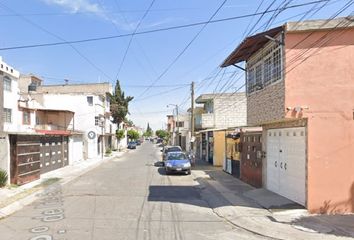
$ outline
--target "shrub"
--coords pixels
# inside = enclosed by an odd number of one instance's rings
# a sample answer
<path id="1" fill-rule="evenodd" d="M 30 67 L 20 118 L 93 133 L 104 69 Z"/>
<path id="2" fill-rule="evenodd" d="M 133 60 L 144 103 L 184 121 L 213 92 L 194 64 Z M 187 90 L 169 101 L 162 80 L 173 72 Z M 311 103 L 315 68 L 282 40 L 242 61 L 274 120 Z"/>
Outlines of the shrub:
<path id="1" fill-rule="evenodd" d="M 107 149 L 106 150 L 106 154 L 111 154 L 112 152 L 113 151 L 109 148 Z"/>
<path id="2" fill-rule="evenodd" d="M 7 172 L 4 170 L 0 169 L 0 187 L 3 187 L 7 184 L 8 176 Z"/>

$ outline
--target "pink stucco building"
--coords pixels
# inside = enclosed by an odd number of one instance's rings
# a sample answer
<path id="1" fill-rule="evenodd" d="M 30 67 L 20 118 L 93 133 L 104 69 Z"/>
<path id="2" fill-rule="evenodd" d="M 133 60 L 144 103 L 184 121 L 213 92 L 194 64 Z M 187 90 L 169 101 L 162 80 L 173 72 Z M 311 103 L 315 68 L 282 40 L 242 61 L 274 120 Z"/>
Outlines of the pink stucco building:
<path id="1" fill-rule="evenodd" d="M 304 206 L 311 212 L 324 213 L 333 213 L 354 212 L 354 161 L 353 157 L 354 149 L 354 18 L 339 18 L 331 20 L 318 20 L 298 22 L 289 22 L 283 25 L 247 38 L 237 47 L 223 63 L 222 68 L 246 61 L 247 118 L 248 126 L 263 126 L 263 186 Z"/>

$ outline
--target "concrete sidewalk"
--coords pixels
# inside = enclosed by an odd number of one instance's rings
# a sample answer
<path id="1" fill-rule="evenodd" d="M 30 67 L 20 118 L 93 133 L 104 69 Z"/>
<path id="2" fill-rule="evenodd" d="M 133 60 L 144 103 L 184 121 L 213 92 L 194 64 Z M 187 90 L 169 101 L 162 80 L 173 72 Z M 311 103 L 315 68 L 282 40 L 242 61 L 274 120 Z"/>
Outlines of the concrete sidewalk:
<path id="1" fill-rule="evenodd" d="M 209 205 L 217 215 L 236 227 L 249 231 L 263 237 L 269 237 L 273 239 L 351 239 L 354 237 L 354 215 L 311 215 L 301 206 L 285 198 L 265 189 L 257 189 L 224 172 L 221 168 L 212 166 L 207 163 L 199 161 L 192 172 L 195 181 L 199 183 L 198 187 L 202 197 Z"/>
<path id="2" fill-rule="evenodd" d="M 51 184 L 56 183 L 63 185 L 82 175 L 100 165 L 103 163 L 113 159 L 121 157 L 128 150 L 125 150 L 121 152 L 113 152 L 111 156 L 106 157 L 102 158 L 97 158 L 79 161 L 76 161 L 69 165 L 59 169 L 43 174 L 41 174 L 40 179 L 31 182 L 17 187 L 7 187 L 0 189 L 0 218 L 5 217 L 19 210 L 25 206 L 29 204 L 35 200 L 38 193 L 42 191 Z"/>

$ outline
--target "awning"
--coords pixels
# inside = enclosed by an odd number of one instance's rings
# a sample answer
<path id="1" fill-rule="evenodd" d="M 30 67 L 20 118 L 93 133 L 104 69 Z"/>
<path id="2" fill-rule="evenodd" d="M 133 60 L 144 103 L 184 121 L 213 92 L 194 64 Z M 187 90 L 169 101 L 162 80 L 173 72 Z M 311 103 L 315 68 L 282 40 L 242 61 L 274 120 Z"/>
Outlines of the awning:
<path id="1" fill-rule="evenodd" d="M 70 131 L 60 130 L 40 130 L 36 129 L 36 132 L 41 133 L 47 135 L 62 135 L 67 136 L 71 135 L 71 132 Z"/>
<path id="2" fill-rule="evenodd" d="M 226 128 L 215 128 L 213 129 L 209 129 L 201 130 L 197 132 L 194 133 L 196 134 L 212 131 L 224 131 L 228 129 Z"/>
<path id="3" fill-rule="evenodd" d="M 267 35 L 271 37 L 274 37 L 283 31 L 283 26 L 280 26 L 258 34 L 245 38 L 241 44 L 227 57 L 221 65 L 221 67 L 227 67 L 234 64 L 244 61 L 245 61 L 252 55 L 265 45 L 265 44 L 270 40 L 264 36 Z"/>

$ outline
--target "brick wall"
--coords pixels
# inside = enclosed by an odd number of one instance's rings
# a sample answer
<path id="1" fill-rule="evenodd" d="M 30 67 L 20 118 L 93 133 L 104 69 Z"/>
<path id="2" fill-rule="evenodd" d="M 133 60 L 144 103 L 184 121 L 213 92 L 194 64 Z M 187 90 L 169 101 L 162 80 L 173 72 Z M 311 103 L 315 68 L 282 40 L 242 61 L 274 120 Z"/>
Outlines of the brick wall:
<path id="1" fill-rule="evenodd" d="M 248 96 L 247 101 L 247 119 L 248 125 L 252 126 L 253 125 L 257 125 L 281 119 L 285 117 L 285 90 L 284 81 L 280 81 L 263 89 L 259 91 L 253 93 Z"/>

